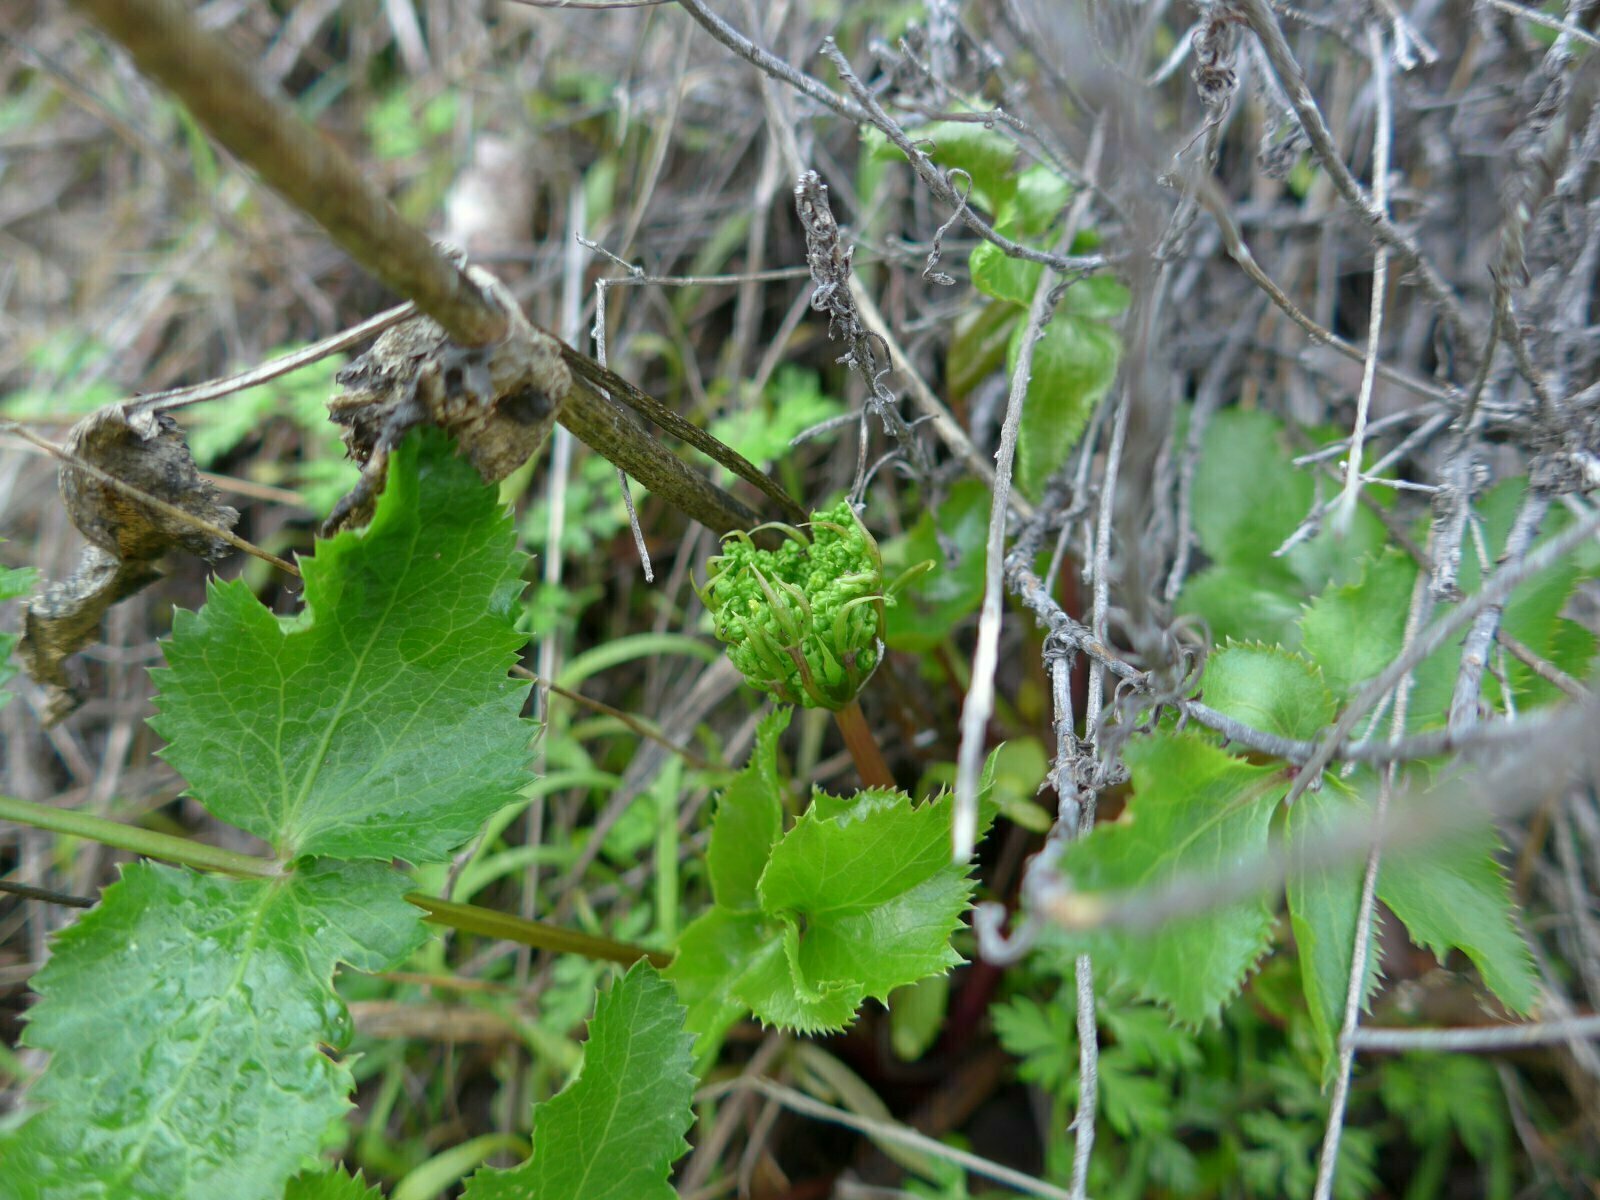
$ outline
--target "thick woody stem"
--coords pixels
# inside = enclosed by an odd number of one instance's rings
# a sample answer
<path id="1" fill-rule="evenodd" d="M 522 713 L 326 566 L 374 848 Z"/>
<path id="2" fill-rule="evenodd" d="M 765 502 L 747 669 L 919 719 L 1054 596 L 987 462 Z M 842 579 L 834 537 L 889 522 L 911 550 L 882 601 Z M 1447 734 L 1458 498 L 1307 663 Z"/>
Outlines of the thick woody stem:
<path id="1" fill-rule="evenodd" d="M 73 4 L 128 50 L 140 70 L 177 96 L 216 140 L 253 169 L 275 190 L 314 220 L 359 263 L 430 316 L 462 347 L 485 347 L 502 341 L 512 328 L 505 312 L 484 290 L 401 215 L 333 143 L 301 119 L 278 95 L 262 85 L 246 62 L 225 41 L 200 28 L 183 0 L 73 0 Z M 715 484 L 699 476 L 630 421 L 591 384 L 575 382 L 561 403 L 559 420 L 578 437 L 692 518 L 718 533 L 758 524 L 761 517 Z M 740 457 L 724 455 L 718 460 L 762 489 L 789 515 L 803 510 Z M 611 377 L 608 387 L 636 403 L 636 389 L 589 362 L 587 372 Z M 564 345 L 562 354 L 575 360 L 583 357 Z"/>
<path id="2" fill-rule="evenodd" d="M 331 141 L 298 117 L 279 96 L 266 89 L 238 53 L 221 38 L 200 28 L 189 5 L 179 0 L 73 0 L 74 4 L 128 51 L 141 71 L 173 93 L 218 142 L 251 167 L 277 192 L 312 218 L 360 264 L 439 323 L 459 345 L 488 346 L 506 336 L 507 319 L 492 302 L 372 185 Z"/>

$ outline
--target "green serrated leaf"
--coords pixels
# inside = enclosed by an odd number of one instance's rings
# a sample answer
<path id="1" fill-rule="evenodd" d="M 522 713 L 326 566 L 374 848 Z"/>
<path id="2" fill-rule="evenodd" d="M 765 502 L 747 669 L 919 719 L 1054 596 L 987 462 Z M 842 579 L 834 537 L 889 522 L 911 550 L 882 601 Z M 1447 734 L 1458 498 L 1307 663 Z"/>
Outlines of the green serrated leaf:
<path id="1" fill-rule="evenodd" d="M 1361 576 L 1353 584 L 1329 586 L 1310 603 L 1300 620 L 1302 650 L 1320 666 L 1325 681 L 1340 696 L 1346 696 L 1387 667 L 1400 652 L 1417 570 L 1415 562 L 1399 550 L 1391 548 L 1364 562 Z"/>
<path id="2" fill-rule="evenodd" d="M 780 800 L 784 787 L 777 765 L 776 740 L 789 725 L 792 709 L 779 707 L 761 721 L 748 765 L 734 777 L 718 798 L 706 860 L 714 897 L 718 906 L 731 910 L 753 910 L 758 907 L 757 882 L 782 832 L 783 810 Z"/>
<path id="3" fill-rule="evenodd" d="M 291 1180 L 282 1200 L 382 1200 L 383 1193 L 377 1185 L 366 1185 L 359 1172 L 353 1177 L 342 1167 L 314 1173 L 301 1174 Z"/>
<path id="4" fill-rule="evenodd" d="M 1293 869 L 1287 880 L 1287 902 L 1297 949 L 1301 979 L 1327 1083 L 1337 1066 L 1336 1048 L 1348 990 L 1364 868 L 1359 863 L 1315 870 Z M 1287 811 L 1286 831 L 1291 857 L 1315 853 L 1335 831 L 1345 828 L 1354 815 L 1372 808 L 1336 779 L 1325 775 L 1319 788 L 1305 791 Z M 1369 953 L 1363 995 L 1370 996 L 1379 976 L 1377 953 Z"/>
<path id="5" fill-rule="evenodd" d="M 52 1054 L 47 1071 L 28 1097 L 40 1110 L 0 1146 L 0 1194 L 15 1200 L 215 1200 L 280 1200 L 289 1177 L 315 1164 L 319 1152 L 340 1141 L 354 1083 L 348 1067 L 320 1048 L 342 1049 L 350 1035 L 349 1016 L 331 985 L 339 961 L 370 972 L 403 960 L 426 936 L 417 911 L 401 899 L 410 882 L 392 869 L 374 864 L 311 864 L 279 880 L 232 880 L 142 862 L 128 867 L 95 908 L 58 937 L 50 961 L 34 980 L 41 1002 L 32 1010 L 23 1042 Z"/>
<path id="6" fill-rule="evenodd" d="M 672 989 L 648 963 L 638 963 L 598 998 L 579 1076 L 558 1095 L 536 1108 L 529 1161 L 510 1170 L 484 1169 L 470 1177 L 463 1200 L 675 1200 L 676 1193 L 667 1181 L 670 1165 L 689 1148 L 683 1136 L 693 1122 L 692 1101 L 696 1080 L 691 1068 L 691 1037 L 684 1030 L 684 1011 Z"/>
<path id="7" fill-rule="evenodd" d="M 1529 950 L 1516 925 L 1509 885 L 1495 856 L 1500 846 L 1492 827 L 1485 825 L 1473 832 L 1452 839 L 1448 844 L 1421 851 L 1393 852 L 1384 856 L 1378 879 L 1377 895 L 1404 923 L 1413 941 L 1431 951 L 1442 961 L 1451 949 L 1461 949 L 1478 969 L 1486 985 L 1510 1011 L 1524 1015 L 1532 1010 L 1538 999 L 1541 985 Z"/>
<path id="8" fill-rule="evenodd" d="M 758 913 L 739 912 L 715 906 L 688 924 L 679 935 L 676 957 L 666 971 L 688 1013 L 686 1028 L 697 1036 L 696 1055 L 702 1063 L 712 1060 L 726 1032 L 749 1011 L 748 1006 L 734 996 L 734 987 L 744 974 L 757 968 L 763 960 L 782 954 L 771 923 Z"/>
<path id="9" fill-rule="evenodd" d="M 514 550 L 511 523 L 494 493 L 440 433 L 429 431 L 410 437 L 392 457 L 387 484 L 370 527 L 323 542 L 315 558 L 303 560 L 306 608 L 297 618 L 278 618 L 256 600 L 243 582 L 212 584 L 203 610 L 176 614 L 165 670 L 157 671 L 160 715 L 150 722 L 170 743 L 163 754 L 211 812 L 272 843 L 282 855 L 439 862 L 527 784 L 529 725 L 518 716 L 529 686 L 506 675 L 520 643 L 512 613 L 523 557 Z"/>
<path id="10" fill-rule="evenodd" d="M 753 909 L 732 909 L 722 902 L 685 928 L 668 974 L 689 1010 L 688 1029 L 702 1037 L 702 1057 L 746 1010 L 771 1025 L 811 1032 L 843 1028 L 868 996 L 883 999 L 895 988 L 944 971 L 961 960 L 948 943 L 971 899 L 966 865 L 950 863 L 953 800 L 948 796 L 916 807 L 903 792 L 873 788 L 844 799 L 817 792 L 810 807 L 761 862 Z M 738 845 L 756 844 L 742 829 L 713 825 L 713 846 L 737 830 Z M 985 791 L 992 786 L 992 760 L 985 776 Z M 992 818 L 993 805 L 984 804 L 983 820 Z M 752 787 L 760 773 L 744 777 Z M 741 867 L 740 887 L 749 870 Z"/>
<path id="11" fill-rule="evenodd" d="M 878 794 L 839 816 L 820 816 L 809 810 L 775 849 L 758 887 L 764 910 L 772 914 L 798 914 L 806 927 L 794 950 L 799 978 L 823 986 L 850 979 L 865 996 L 882 999 L 895 987 L 943 971 L 961 961 L 948 942 L 970 900 L 971 886 L 965 867 L 950 863 L 953 799 L 948 796 L 915 808 L 903 794 Z M 755 997 L 751 1006 L 760 1017 L 764 1007 Z"/>
<path id="12" fill-rule="evenodd" d="M 1090 318 L 1059 312 L 1048 325 L 1036 345 L 1018 437 L 1014 475 L 1019 490 L 1036 499 L 1047 477 L 1063 464 L 1080 437 L 1094 408 L 1115 380 L 1122 342 L 1111 328 Z M 1008 346 L 1007 371 L 1014 372 L 1025 325 L 1019 324 Z"/>
<path id="13" fill-rule="evenodd" d="M 1297 598 L 1298 584 L 1287 568 L 1275 569 L 1276 563 L 1268 562 L 1256 569 L 1217 564 L 1187 578 L 1177 603 L 1178 611 L 1203 618 L 1215 643 L 1229 640 L 1274 643 L 1293 649 L 1298 645 L 1297 623 L 1302 611 Z"/>
<path id="14" fill-rule="evenodd" d="M 1257 860 L 1266 851 L 1271 815 L 1290 784 L 1282 770 L 1248 765 L 1194 735 L 1162 733 L 1129 745 L 1125 756 L 1132 775 L 1133 794 L 1121 820 L 1101 826 L 1066 850 L 1060 867 L 1078 892 L 1096 892 L 1158 887 L 1179 878 L 1225 878 Z M 1264 897 L 1209 909 L 1190 919 L 1172 919 L 1148 934 L 1111 931 L 1067 939 L 1067 951 L 1089 950 L 1138 994 L 1165 1005 L 1178 1020 L 1194 1026 L 1213 1018 L 1267 948 L 1271 936 L 1272 914 Z"/>
<path id="15" fill-rule="evenodd" d="M 1336 704 L 1317 667 L 1300 656 L 1276 647 L 1230 644 L 1207 659 L 1203 684 L 1206 704 L 1253 727 L 1293 739 L 1309 739 L 1335 718 Z"/>

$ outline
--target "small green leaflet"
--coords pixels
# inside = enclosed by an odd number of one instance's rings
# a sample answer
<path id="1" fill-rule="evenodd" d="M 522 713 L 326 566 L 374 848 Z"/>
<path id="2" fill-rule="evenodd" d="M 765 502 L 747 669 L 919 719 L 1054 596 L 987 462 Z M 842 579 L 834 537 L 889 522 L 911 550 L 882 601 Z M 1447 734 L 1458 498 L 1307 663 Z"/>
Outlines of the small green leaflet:
<path id="1" fill-rule="evenodd" d="M 1014 475 L 1018 489 L 1036 499 L 1048 476 L 1064 464 L 1096 407 L 1114 381 L 1122 350 L 1120 338 L 1107 324 L 1065 311 L 1057 313 L 1036 344 L 1018 437 Z M 1007 347 L 1007 373 L 1014 373 L 1027 326 L 1020 322 Z"/>
<path id="2" fill-rule="evenodd" d="M 29 1107 L 41 1110 L 0 1143 L 0 1194 L 12 1200 L 281 1200 L 287 1180 L 341 1140 L 353 1082 L 348 1067 L 320 1048 L 342 1049 L 351 1034 L 348 1014 L 331 986 L 336 963 L 374 972 L 403 960 L 426 936 L 414 909 L 401 898 L 411 883 L 397 872 L 375 864 L 310 864 L 278 880 L 237 880 L 140 862 L 127 868 L 94 909 L 57 937 L 51 959 L 33 982 L 41 999 L 30 1015 L 23 1042 L 51 1053 L 49 1068 L 28 1094 Z"/>
<path id="3" fill-rule="evenodd" d="M 1013 172 L 1018 150 L 1017 142 L 1006 133 L 978 122 L 950 121 L 931 121 L 909 131 L 913 144 L 941 167 L 966 172 L 971 182 L 968 199 L 991 212 L 1012 198 L 1017 190 L 1017 179 Z M 885 137 L 874 133 L 867 136 L 873 158 L 882 161 L 905 161 L 902 151 Z M 959 191 L 967 191 L 958 180 L 955 185 Z"/>
<path id="4" fill-rule="evenodd" d="M 1310 513 L 1320 494 L 1311 473 L 1293 466 L 1281 421 L 1265 412 L 1230 409 L 1213 414 L 1205 429 L 1191 497 L 1195 536 L 1211 565 L 1189 577 L 1179 598 L 1178 609 L 1205 618 L 1218 642 L 1227 637 L 1298 648 L 1298 609 L 1309 593 L 1332 581 L 1346 582 L 1357 573 L 1363 554 L 1378 551 L 1387 541 L 1383 525 L 1366 509 L 1357 509 L 1348 537 L 1342 541 L 1327 527 L 1278 558 L 1275 553 Z"/>
<path id="5" fill-rule="evenodd" d="M 33 588 L 37 580 L 37 571 L 31 568 L 0 568 L 0 602 L 14 599 L 27 595 Z M 16 672 L 9 659 L 18 637 L 15 633 L 0 632 L 0 685 L 4 685 Z M 0 691 L 0 708 L 10 700 L 10 691 Z"/>
<path id="6" fill-rule="evenodd" d="M 495 496 L 443 435 L 427 430 L 408 438 L 392 458 L 386 487 L 369 528 L 340 534 L 303 562 L 306 606 L 296 617 L 278 617 L 257 602 L 244 581 L 210 585 L 208 602 L 199 613 L 177 613 L 166 653 L 169 668 L 154 673 L 161 690 L 153 727 L 171 742 L 163 754 L 211 812 L 270 842 L 281 855 L 439 862 L 531 781 L 526 773 L 531 726 L 518 716 L 529 686 L 507 677 L 522 639 L 512 625 L 523 556 L 514 549 L 512 523 Z"/>
<path id="7" fill-rule="evenodd" d="M 1068 847 L 1060 868 L 1078 892 L 1106 892 L 1159 887 L 1180 878 L 1225 878 L 1265 853 L 1270 820 L 1290 781 L 1280 769 L 1251 766 L 1192 734 L 1157 733 L 1130 744 L 1124 756 L 1131 772 L 1134 793 L 1121 820 L 1097 826 L 1088 836 Z M 1213 1018 L 1271 943 L 1272 915 L 1264 897 L 1209 908 L 1194 917 L 1170 920 L 1146 935 L 1112 930 L 1066 938 L 1068 952 L 1092 951 L 1140 996 L 1162 1003 L 1183 1023 L 1194 1026 Z"/>
<path id="8" fill-rule="evenodd" d="M 684 1011 L 671 988 L 652 967 L 641 961 L 598 997 L 579 1075 L 560 1094 L 535 1108 L 531 1153 L 526 1163 L 508 1170 L 482 1168 L 469 1179 L 462 1200 L 675 1200 L 676 1193 L 667 1181 L 670 1165 L 689 1148 L 683 1136 L 693 1122 L 692 1101 L 696 1080 L 692 1068 L 692 1036 L 684 1030 Z"/>
<path id="9" fill-rule="evenodd" d="M 782 836 L 782 807 L 775 742 L 789 718 L 785 711 L 764 721 L 750 763 L 719 797 L 708 851 L 715 904 L 680 935 L 677 958 L 667 972 L 689 1009 L 688 1028 L 702 1038 L 698 1054 L 708 1056 L 731 1024 L 750 1011 L 764 1023 L 806 1032 L 843 1029 L 864 1000 L 949 969 L 961 960 L 948 943 L 971 899 L 967 865 L 950 863 L 952 801 L 948 796 L 917 806 L 901 791 L 869 790 L 847 800 L 816 793 L 811 806 Z"/>

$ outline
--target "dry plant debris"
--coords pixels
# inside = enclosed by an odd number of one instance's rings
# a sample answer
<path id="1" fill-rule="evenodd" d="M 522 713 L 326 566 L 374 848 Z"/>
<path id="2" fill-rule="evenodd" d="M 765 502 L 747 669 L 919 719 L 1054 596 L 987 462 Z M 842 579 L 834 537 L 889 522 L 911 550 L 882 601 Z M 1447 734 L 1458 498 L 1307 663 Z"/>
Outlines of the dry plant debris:
<path id="1" fill-rule="evenodd" d="M 95 639 L 107 608 L 161 577 L 155 563 L 176 548 L 212 561 L 222 557 L 231 547 L 222 533 L 233 528 L 240 513 L 222 502 L 216 487 L 201 478 L 177 422 L 169 416 L 113 404 L 96 411 L 74 426 L 67 439 L 59 486 L 71 520 L 88 541 L 76 571 L 66 580 L 45 584 L 25 605 L 24 634 L 18 648 L 29 675 L 46 689 L 45 711 L 48 722 L 59 721 L 82 701 L 66 673 L 65 659 Z"/>

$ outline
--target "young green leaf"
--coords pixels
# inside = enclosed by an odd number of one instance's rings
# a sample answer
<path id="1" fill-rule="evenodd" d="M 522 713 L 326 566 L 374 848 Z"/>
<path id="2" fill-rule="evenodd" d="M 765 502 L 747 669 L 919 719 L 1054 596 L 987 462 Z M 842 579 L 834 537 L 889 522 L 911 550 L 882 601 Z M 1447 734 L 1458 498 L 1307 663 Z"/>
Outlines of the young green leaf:
<path id="1" fill-rule="evenodd" d="M 1475 964 L 1485 983 L 1507 1009 L 1522 1014 L 1532 1011 L 1541 988 L 1530 952 L 1516 925 L 1509 885 L 1495 857 L 1500 844 L 1492 827 L 1484 825 L 1439 847 L 1385 855 L 1378 879 L 1377 895 L 1401 919 L 1413 941 L 1433 952 L 1442 961 L 1452 948 L 1459 948 Z"/>
<path id="2" fill-rule="evenodd" d="M 432 431 L 410 437 L 395 454 L 373 521 L 365 531 L 341 533 L 304 562 L 306 610 L 282 619 L 260 604 L 242 581 L 214 584 L 201 612 L 177 614 L 166 652 L 169 669 L 158 671 L 160 715 L 150 723 L 170 741 L 164 756 L 187 779 L 191 793 L 216 814 L 275 845 L 281 855 L 439 862 L 527 784 L 529 725 L 518 716 L 529 686 L 506 675 L 522 639 L 512 624 L 523 556 L 514 550 L 510 519 L 467 461 L 455 455 L 446 438 Z"/>
<path id="3" fill-rule="evenodd" d="M 42 1000 L 31 1012 L 23 1041 L 52 1055 L 47 1070 L 28 1097 L 41 1110 L 0 1144 L 0 1194 L 14 1200 L 215 1200 L 281 1200 L 287 1180 L 339 1139 L 354 1083 L 347 1065 L 322 1050 L 343 1048 L 351 1034 L 348 1014 L 331 985 L 336 963 L 374 972 L 404 959 L 425 937 L 417 912 L 401 898 L 410 882 L 389 868 L 373 864 L 312 864 L 279 879 L 229 879 L 146 863 L 128 866 L 94 909 L 57 938 L 53 955 L 33 983 Z"/>
<path id="4" fill-rule="evenodd" d="M 756 735 L 756 744 L 747 766 L 733 778 L 718 799 L 706 861 L 714 898 L 718 905 L 729 910 L 753 910 L 759 906 L 757 884 L 774 846 L 782 835 L 783 810 L 780 800 L 784 785 L 777 769 L 776 740 L 789 725 L 792 709 L 779 707 L 762 720 Z"/>
<path id="5" fill-rule="evenodd" d="M 970 201 L 992 212 L 1011 198 L 1019 181 L 1011 174 L 1018 154 L 1018 144 L 1006 133 L 978 122 L 932 121 L 909 131 L 912 142 L 942 168 L 965 171 L 971 179 Z M 905 161 L 899 148 L 885 138 L 879 138 L 871 151 L 875 158 L 885 161 Z M 965 191 L 959 181 L 955 185 L 958 191 Z"/>
<path id="6" fill-rule="evenodd" d="M 666 972 L 689 1010 L 688 1028 L 702 1038 L 698 1054 L 708 1056 L 731 1024 L 749 1010 L 767 1024 L 809 1032 L 844 1028 L 867 997 L 884 998 L 895 988 L 944 971 L 961 960 L 948 943 L 971 899 L 966 865 L 949 862 L 953 804 L 949 796 L 918 806 L 899 791 L 870 790 L 846 799 L 819 793 L 793 827 L 761 854 L 753 893 L 747 890 L 751 867 L 727 868 L 738 853 L 755 853 L 781 809 L 777 788 L 775 731 L 759 740 L 750 764 L 719 799 L 708 856 L 716 865 L 713 882 L 716 904 L 682 931 L 675 960 Z"/>
<path id="7" fill-rule="evenodd" d="M 1302 657 L 1276 647 L 1231 644 L 1209 657 L 1204 674 L 1204 698 L 1208 705 L 1251 726 L 1288 738 L 1311 739 L 1335 718 L 1335 701 L 1315 666 Z"/>
<path id="8" fill-rule="evenodd" d="M 1132 775 L 1133 795 L 1121 820 L 1101 826 L 1066 850 L 1060 868 L 1080 893 L 1158 887 L 1179 878 L 1224 878 L 1265 853 L 1271 815 L 1290 784 L 1281 769 L 1251 766 L 1194 735 L 1162 733 L 1131 743 L 1124 754 Z M 1169 920 L 1150 933 L 1111 931 L 1067 938 L 1068 952 L 1089 949 L 1141 997 L 1164 1003 L 1178 1020 L 1194 1026 L 1213 1018 L 1268 947 L 1273 919 L 1265 897 L 1209 908 L 1194 917 Z"/>
<path id="9" fill-rule="evenodd" d="M 689 1148 L 683 1136 L 693 1122 L 692 1037 L 684 1031 L 684 1013 L 671 988 L 648 964 L 638 963 L 598 998 L 579 1076 L 558 1095 L 536 1108 L 530 1158 L 512 1170 L 481 1169 L 470 1178 L 462 1200 L 674 1200 L 676 1193 L 667 1181 L 670 1165 Z"/>
<path id="10" fill-rule="evenodd" d="M 1337 1064 L 1336 1045 L 1342 1024 L 1351 968 L 1363 873 L 1362 862 L 1317 869 L 1292 869 L 1287 880 L 1287 902 L 1297 949 L 1302 984 L 1326 1080 Z M 1293 857 L 1315 853 L 1321 844 L 1357 812 L 1371 813 L 1371 807 L 1336 779 L 1325 775 L 1319 788 L 1306 791 L 1288 810 L 1285 833 Z M 1376 940 L 1367 959 L 1363 997 L 1369 996 L 1380 975 Z"/>
<path id="11" fill-rule="evenodd" d="M 1387 667 L 1400 652 L 1417 569 L 1416 564 L 1400 550 L 1390 548 L 1364 562 L 1361 577 L 1351 584 L 1331 584 L 1309 604 L 1300 620 L 1302 650 L 1318 664 L 1326 681 L 1339 697 L 1346 696 Z"/>
<path id="12" fill-rule="evenodd" d="M 1289 442 L 1280 419 L 1258 410 L 1226 409 L 1213 415 L 1204 432 L 1192 499 L 1195 532 L 1204 551 L 1215 562 L 1245 567 L 1276 566 L 1283 560 L 1305 588 L 1320 588 L 1328 579 L 1345 579 L 1361 556 L 1386 544 L 1382 523 L 1365 510 L 1358 510 L 1349 534 L 1342 540 L 1328 527 L 1291 549 L 1281 561 L 1272 556 L 1310 513 L 1318 492 L 1312 473 L 1293 466 Z"/>
<path id="13" fill-rule="evenodd" d="M 1121 352 L 1121 341 L 1111 328 L 1090 318 L 1059 312 L 1045 329 L 1035 348 L 1018 438 L 1014 478 L 1021 492 L 1036 498 L 1049 475 L 1061 466 L 1081 435 L 1094 409 L 1114 381 Z M 1007 371 L 1014 372 L 1026 325 L 1019 324 L 1008 346 Z"/>

